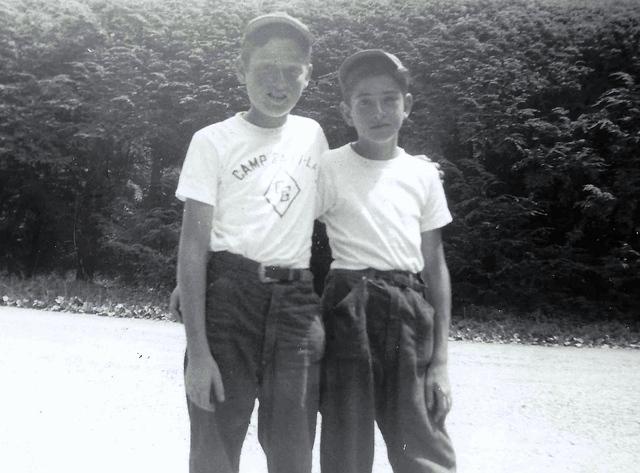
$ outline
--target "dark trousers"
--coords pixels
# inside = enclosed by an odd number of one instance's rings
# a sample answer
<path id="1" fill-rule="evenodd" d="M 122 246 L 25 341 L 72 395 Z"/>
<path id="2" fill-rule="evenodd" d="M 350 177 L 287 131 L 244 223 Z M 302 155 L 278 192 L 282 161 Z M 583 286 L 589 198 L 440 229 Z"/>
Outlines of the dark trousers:
<path id="1" fill-rule="evenodd" d="M 269 471 L 273 473 L 307 473 L 311 471 L 311 456 L 315 433 L 319 396 L 320 361 L 324 350 L 324 331 L 320 317 L 319 298 L 314 292 L 310 281 L 260 282 L 256 271 L 247 270 L 247 259 L 226 252 L 214 254 L 208 269 L 206 313 L 207 335 L 211 351 L 220 369 L 225 391 L 225 402 L 217 403 L 213 413 L 199 408 L 187 400 L 191 427 L 190 473 L 238 473 L 241 447 L 245 438 L 256 397 L 259 401 L 258 437 L 266 456 Z"/>
<path id="2" fill-rule="evenodd" d="M 323 297 L 323 307 L 327 344 L 323 366 L 321 464 L 323 473 L 370 473 L 372 469 L 374 441 L 374 422 L 377 422 L 386 443 L 390 463 L 395 473 L 455 472 L 455 455 L 444 425 L 436 425 L 427 409 L 425 394 L 425 373 L 433 351 L 433 309 L 423 297 L 424 287 L 414 275 L 398 272 L 332 270 L 328 276 Z"/>

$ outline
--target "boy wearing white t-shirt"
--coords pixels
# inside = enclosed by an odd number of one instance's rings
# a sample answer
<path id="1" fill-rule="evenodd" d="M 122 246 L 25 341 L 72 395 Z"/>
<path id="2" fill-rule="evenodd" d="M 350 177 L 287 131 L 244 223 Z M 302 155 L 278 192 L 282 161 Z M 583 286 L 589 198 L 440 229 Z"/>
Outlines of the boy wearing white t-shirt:
<path id="1" fill-rule="evenodd" d="M 269 471 L 280 473 L 309 473 L 319 394 L 319 365 L 324 346 L 324 332 L 320 316 L 319 300 L 312 287 L 312 277 L 308 269 L 319 156 L 328 149 L 326 139 L 319 125 L 311 119 L 289 115 L 310 80 L 311 35 L 305 24 L 285 14 L 275 13 L 254 18 L 246 27 L 241 56 L 237 63 L 239 80 L 245 84 L 250 103 L 249 110 L 195 132 L 191 140 L 175 195 L 185 202 L 178 258 L 179 302 L 186 333 L 185 384 L 191 428 L 190 472 L 237 472 L 242 445 L 257 397 L 259 401 L 258 436 L 266 455 Z"/>
<path id="2" fill-rule="evenodd" d="M 386 442 L 389 459 L 395 473 L 455 472 L 455 454 L 443 424 L 451 404 L 447 362 L 447 343 L 451 301 L 449 275 L 443 251 L 440 228 L 452 221 L 436 165 L 424 157 L 410 156 L 397 146 L 398 133 L 411 108 L 412 98 L 408 92 L 409 74 L 397 57 L 380 50 L 365 50 L 348 57 L 338 70 L 343 96 L 341 110 L 347 123 L 357 129 L 358 141 L 326 153 L 320 163 L 317 206 L 318 218 L 325 223 L 333 258 L 323 294 L 324 317 L 327 342 L 323 375 L 321 460 L 322 470 L 327 473 L 366 473 L 371 471 L 373 458 L 374 424 L 376 420 Z"/>

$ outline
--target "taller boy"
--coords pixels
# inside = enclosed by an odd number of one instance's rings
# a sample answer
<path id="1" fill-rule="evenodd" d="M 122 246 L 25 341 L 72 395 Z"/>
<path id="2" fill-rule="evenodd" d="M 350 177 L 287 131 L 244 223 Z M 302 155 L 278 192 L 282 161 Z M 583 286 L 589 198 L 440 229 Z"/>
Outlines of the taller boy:
<path id="1" fill-rule="evenodd" d="M 318 400 L 319 366 L 324 344 L 324 333 L 308 267 L 309 263 L 318 158 L 328 147 L 320 126 L 315 121 L 289 114 L 309 82 L 311 71 L 310 57 L 312 38 L 306 26 L 289 15 L 276 13 L 258 17 L 248 22 L 237 67 L 239 80 L 245 84 L 250 103 L 249 110 L 195 132 L 188 150 L 176 193 L 185 203 L 178 258 L 178 284 L 187 340 L 185 382 L 191 426 L 190 472 L 238 472 L 241 448 L 257 396 L 260 402 L 258 433 L 271 473 L 301 473 L 310 471 Z"/>

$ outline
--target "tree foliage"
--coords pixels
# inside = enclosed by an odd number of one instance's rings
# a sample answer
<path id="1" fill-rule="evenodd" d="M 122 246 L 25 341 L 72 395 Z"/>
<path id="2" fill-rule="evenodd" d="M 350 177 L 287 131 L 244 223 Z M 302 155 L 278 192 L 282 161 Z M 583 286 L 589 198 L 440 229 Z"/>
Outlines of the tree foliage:
<path id="1" fill-rule="evenodd" d="M 247 103 L 233 68 L 244 23 L 258 13 L 283 9 L 305 20 L 315 33 L 314 78 L 296 112 L 319 120 L 334 147 L 353 138 L 353 131 L 344 126 L 337 109 L 339 95 L 335 71 L 344 57 L 359 48 L 381 47 L 397 54 L 412 71 L 415 107 L 400 139 L 410 152 L 425 152 L 441 164 L 446 173 L 445 185 L 455 219 L 445 233 L 456 298 L 469 303 L 511 306 L 529 310 L 562 306 L 586 313 L 633 312 L 639 303 L 640 261 L 640 8 L 632 1 L 612 2 L 496 0 L 262 1 L 211 0 L 134 2 L 122 0 L 10 1 L 0 5 L 0 267 L 27 274 L 54 269 L 74 269 L 79 277 L 90 278 L 97 272 L 111 272 L 132 279 L 172 283 L 181 207 L 172 196 L 188 141 L 194 130 L 246 108 Z"/>

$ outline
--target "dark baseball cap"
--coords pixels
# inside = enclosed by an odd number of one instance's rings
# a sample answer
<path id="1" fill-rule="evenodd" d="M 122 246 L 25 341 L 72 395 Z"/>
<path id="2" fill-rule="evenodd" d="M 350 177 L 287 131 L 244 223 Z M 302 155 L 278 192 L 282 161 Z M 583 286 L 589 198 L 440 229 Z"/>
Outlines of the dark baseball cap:
<path id="1" fill-rule="evenodd" d="M 244 35 L 245 39 L 261 29 L 268 26 L 277 25 L 287 26 L 298 32 L 304 40 L 308 42 L 308 46 L 310 47 L 314 39 L 308 27 L 303 22 L 284 12 L 273 12 L 256 17 L 249 21 L 246 26 Z"/>
<path id="2" fill-rule="evenodd" d="M 346 58 L 339 68 L 338 73 L 341 88 L 344 94 L 349 82 L 350 75 L 355 71 L 368 68 L 366 66 L 376 66 L 376 70 L 380 70 L 388 73 L 398 81 L 403 88 L 408 88 L 410 81 L 410 75 L 409 71 L 402 63 L 398 57 L 381 49 L 369 49 L 359 51 Z"/>

